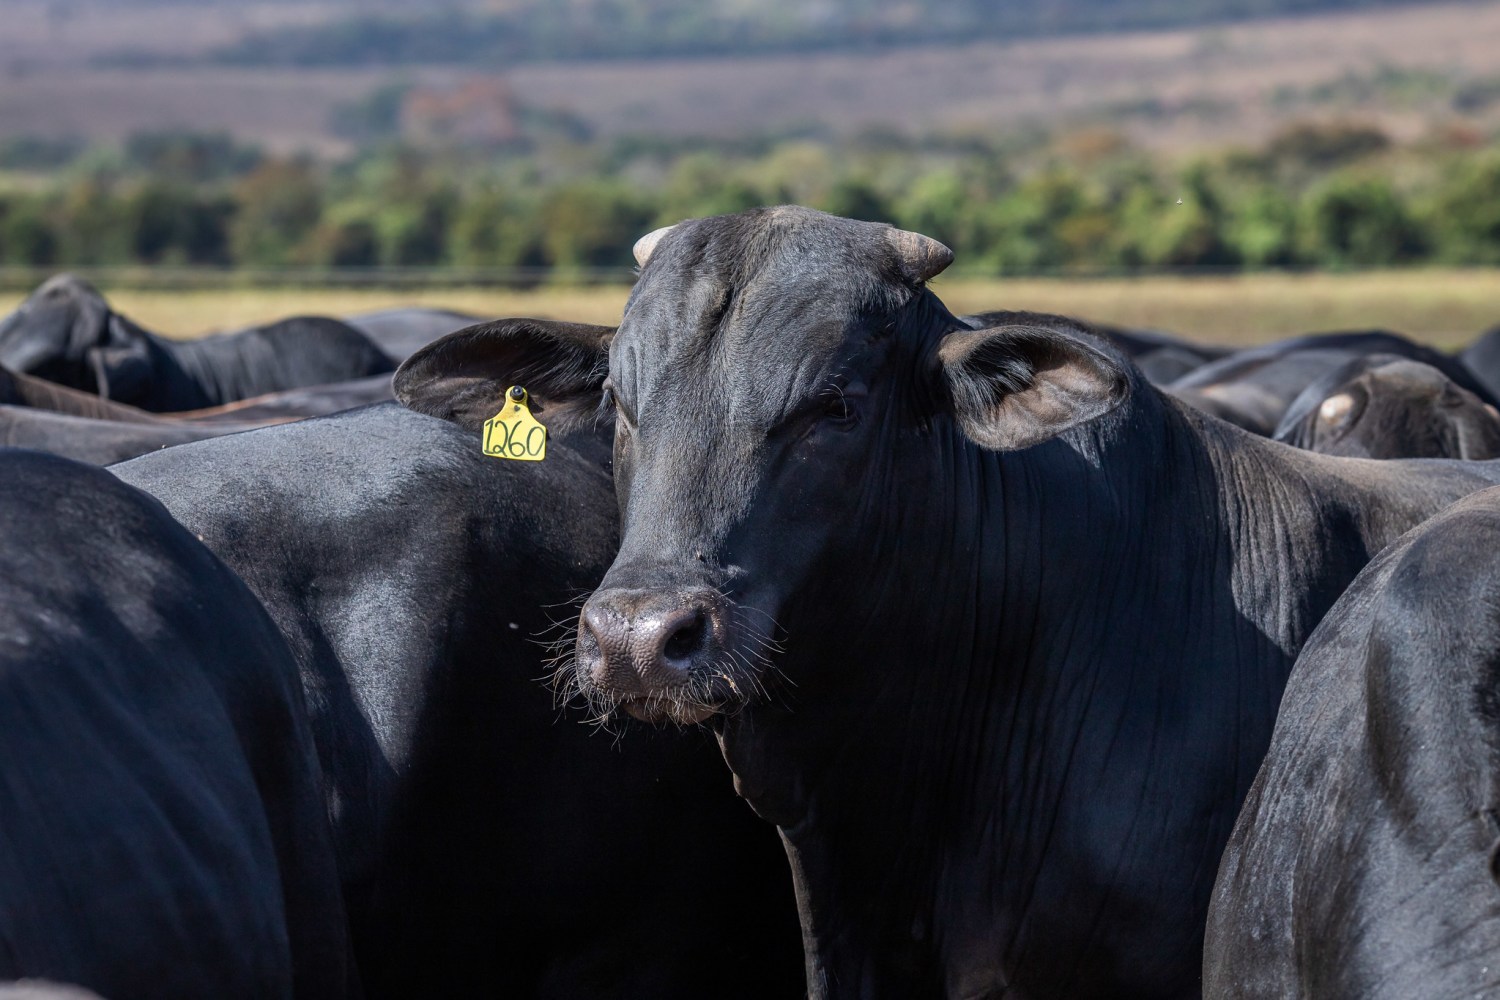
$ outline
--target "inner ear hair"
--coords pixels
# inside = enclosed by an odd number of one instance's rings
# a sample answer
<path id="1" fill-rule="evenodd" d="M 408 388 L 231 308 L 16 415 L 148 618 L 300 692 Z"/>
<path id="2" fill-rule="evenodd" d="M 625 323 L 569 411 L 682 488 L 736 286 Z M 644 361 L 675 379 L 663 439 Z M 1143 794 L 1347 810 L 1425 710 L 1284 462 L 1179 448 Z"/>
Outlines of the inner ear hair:
<path id="1" fill-rule="evenodd" d="M 476 430 L 503 408 L 508 387 L 518 385 L 528 390 L 530 410 L 554 433 L 565 433 L 595 422 L 602 384 L 607 372 L 607 351 L 614 327 L 523 318 L 478 324 L 440 338 L 409 357 L 392 377 L 396 397 L 404 406 Z"/>
<path id="2" fill-rule="evenodd" d="M 995 450 L 1013 450 L 1032 446 L 1111 411 L 1129 395 L 1128 367 L 1107 346 L 1070 320 L 1025 314 L 1026 322 L 953 332 L 943 339 L 938 353 L 956 420 L 965 434 L 978 445 Z"/>

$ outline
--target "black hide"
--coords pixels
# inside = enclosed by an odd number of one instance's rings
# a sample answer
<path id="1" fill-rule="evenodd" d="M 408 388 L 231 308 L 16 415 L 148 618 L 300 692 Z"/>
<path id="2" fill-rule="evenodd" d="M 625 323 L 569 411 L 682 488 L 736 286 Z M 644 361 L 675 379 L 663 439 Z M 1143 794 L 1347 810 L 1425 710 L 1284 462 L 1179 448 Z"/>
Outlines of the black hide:
<path id="1" fill-rule="evenodd" d="M 1488 392 L 1491 400 L 1500 396 L 1500 326 L 1496 326 L 1482 334 L 1460 354 L 1460 361 L 1476 380 L 1482 384 Z"/>
<path id="2" fill-rule="evenodd" d="M 260 425 L 239 426 L 226 424 L 126 423 L 69 415 L 30 408 L 0 404 L 0 445 L 43 451 L 96 465 L 112 464 L 175 445 L 253 428 Z"/>
<path id="3" fill-rule="evenodd" d="M 112 1000 L 347 996 L 359 993 L 353 981 L 333 846 L 295 664 L 283 639 L 249 590 L 154 501 L 103 472 L 55 457 L 0 449 L 0 652 L 0 979 L 37 977 L 81 984 Z"/>
<path id="4" fill-rule="evenodd" d="M 1334 998 L 1454 1000 L 1500 993 L 1500 605 L 1500 490 L 1488 490 L 1459 502 L 1391 545 L 1361 573 L 1311 637 L 1292 671 L 1271 745 L 1222 859 L 1209 918 L 1204 965 L 1204 993 L 1211 998 Z"/>
<path id="5" fill-rule="evenodd" d="M 396 363 L 359 330 L 337 320 L 320 317 L 295 317 L 258 327 L 186 341 L 176 341 L 154 335 L 112 311 L 97 289 L 66 273 L 44 283 L 10 315 L 0 319 L 0 366 L 151 411 L 176 411 L 208 407 L 284 389 L 349 380 L 392 371 Z"/>
<path id="6" fill-rule="evenodd" d="M 442 309 L 418 307 L 399 307 L 343 317 L 345 322 L 362 332 L 388 356 L 398 363 L 438 338 L 481 321 L 483 317 Z"/>
<path id="7" fill-rule="evenodd" d="M 1428 365 L 1391 355 L 1378 354 L 1354 358 L 1310 384 L 1291 405 L 1273 435 L 1273 439 L 1324 454 L 1378 459 L 1430 457 L 1482 460 L 1500 457 L 1500 412 Z"/>
<path id="8" fill-rule="evenodd" d="M 169 414 L 157 414 L 0 368 L 0 445 L 41 450 L 95 464 L 110 464 L 174 445 L 318 414 L 333 412 L 391 397 L 390 375 L 380 375 L 345 383 L 288 390 L 256 397 L 212 409 Z"/>
<path id="9" fill-rule="evenodd" d="M 520 464 L 481 456 L 479 435 L 390 403 L 161 452 L 114 468 L 118 476 L 155 494 L 250 584 L 287 635 L 303 671 L 335 823 L 355 942 L 368 995 L 599 998 L 792 997 L 802 993 L 799 941 L 785 861 L 774 834 L 735 799 L 713 743 L 700 732 L 636 732 L 622 740 L 563 716 L 545 682 L 551 668 L 542 640 L 568 635 L 580 596 L 598 582 L 616 546 L 616 506 L 608 468 L 607 429 L 553 437 L 545 462 Z"/>
<path id="10" fill-rule="evenodd" d="M 1495 404 L 1497 399 L 1459 360 L 1386 330 L 1305 335 L 1239 352 L 1203 366 L 1169 384 L 1169 391 L 1197 408 L 1261 435 L 1271 436 L 1294 400 L 1313 382 L 1358 357 L 1377 353 L 1405 357 L 1431 366 L 1459 386 L 1477 395 L 1484 402 Z"/>

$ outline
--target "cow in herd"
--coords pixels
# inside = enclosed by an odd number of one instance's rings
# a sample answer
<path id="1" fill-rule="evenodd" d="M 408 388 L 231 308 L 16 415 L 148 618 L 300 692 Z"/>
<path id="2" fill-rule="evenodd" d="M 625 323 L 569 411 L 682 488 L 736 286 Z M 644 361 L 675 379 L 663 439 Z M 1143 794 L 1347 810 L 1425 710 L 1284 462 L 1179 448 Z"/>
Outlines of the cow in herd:
<path id="1" fill-rule="evenodd" d="M 502 462 L 485 456 L 459 427 L 389 404 L 169 449 L 114 467 L 119 478 L 155 496 L 250 586 L 287 638 L 303 676 L 356 951 L 370 996 L 465 996 L 479 983 L 504 983 L 520 995 L 695 997 L 727 967 L 740 970 L 713 987 L 711 995 L 747 999 L 794 994 L 801 981 L 794 898 L 775 833 L 736 799 L 715 748 L 700 734 L 640 732 L 614 738 L 560 723 L 538 637 L 557 637 L 554 622 L 600 579 L 617 545 L 617 509 L 609 471 L 610 440 L 600 428 L 557 429 L 543 463 Z"/>
<path id="2" fill-rule="evenodd" d="M 1416 456 L 1482 460 L 1500 457 L 1500 410 L 1479 395 L 1453 382 L 1432 366 L 1399 356 L 1378 353 L 1351 358 L 1309 384 L 1287 408 L 1271 437 L 1295 446 L 1328 455 L 1385 459 Z"/>
<path id="3" fill-rule="evenodd" d="M 111 309 L 97 289 L 70 275 L 60 275 L 44 284 L 0 324 L 0 366 L 151 411 L 177 411 L 211 407 L 278 390 L 342 381 L 390 372 L 396 363 L 369 337 L 349 324 L 327 317 L 295 317 L 259 327 L 186 341 L 175 341 L 150 333 Z"/>
<path id="4" fill-rule="evenodd" d="M 282 634 L 242 581 L 153 499 L 98 468 L 31 451 L 7 453 L 0 489 L 0 650 L 0 977 L 29 976 L 78 983 L 112 997 L 187 997 L 350 996 L 355 980 L 327 815 L 298 669 Z"/>
<path id="5" fill-rule="evenodd" d="M 1197 408 L 1267 437 L 1273 434 L 1292 403 L 1315 382 L 1353 361 L 1379 354 L 1406 358 L 1435 369 L 1442 377 L 1493 405 L 1497 401 L 1472 372 L 1459 360 L 1385 330 L 1326 334 L 1296 338 L 1239 352 L 1204 365 L 1168 383 L 1168 390 Z"/>
<path id="6" fill-rule="evenodd" d="M 1225 852 L 1209 918 L 1204 964 L 1205 990 L 1215 997 L 1258 998 L 1295 996 L 1395 998 L 1492 997 L 1500 990 L 1500 657 L 1500 576 L 1494 569 L 1500 546 L 1500 488 L 1469 496 L 1410 532 L 1378 555 L 1341 596 L 1309 640 L 1287 687 L 1269 752 L 1250 792 Z"/>
<path id="7" fill-rule="evenodd" d="M 0 643 L 0 976 L 39 996 L 67 982 L 107 997 L 507 995 L 541 997 L 1214 997 L 1475 995 L 1500 982 L 1500 816 L 1496 587 L 1500 422 L 1484 340 L 1455 358 L 1383 330 L 1308 336 L 1235 353 L 1163 334 L 1015 310 L 954 316 L 929 287 L 953 255 L 927 236 L 786 206 L 675 224 L 636 244 L 640 273 L 618 327 L 416 310 L 297 321 L 181 344 L 145 332 L 76 278 L 53 279 L 0 324 L 0 416 L 11 443 L 73 457 L 1 452 L 0 521 L 7 528 Z M 520 388 L 549 438 L 542 462 L 506 462 L 480 453 L 480 430 Z"/>

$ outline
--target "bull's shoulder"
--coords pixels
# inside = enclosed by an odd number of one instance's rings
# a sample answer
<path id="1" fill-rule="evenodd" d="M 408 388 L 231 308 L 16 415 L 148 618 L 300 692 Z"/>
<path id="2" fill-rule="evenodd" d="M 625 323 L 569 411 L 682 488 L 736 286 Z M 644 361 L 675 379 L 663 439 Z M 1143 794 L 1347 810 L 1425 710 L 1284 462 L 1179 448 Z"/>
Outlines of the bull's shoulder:
<path id="1" fill-rule="evenodd" d="M 1467 496 L 1392 544 L 1352 583 L 1306 644 L 1288 683 L 1271 745 L 1224 854 L 1208 925 L 1204 983 L 1210 996 L 1252 996 L 1291 990 L 1293 984 L 1332 995 L 1380 996 L 1455 995 L 1460 988 L 1493 989 L 1500 946 L 1500 899 L 1495 892 L 1495 855 L 1500 826 L 1500 578 L 1493 570 L 1500 543 L 1500 488 Z"/>

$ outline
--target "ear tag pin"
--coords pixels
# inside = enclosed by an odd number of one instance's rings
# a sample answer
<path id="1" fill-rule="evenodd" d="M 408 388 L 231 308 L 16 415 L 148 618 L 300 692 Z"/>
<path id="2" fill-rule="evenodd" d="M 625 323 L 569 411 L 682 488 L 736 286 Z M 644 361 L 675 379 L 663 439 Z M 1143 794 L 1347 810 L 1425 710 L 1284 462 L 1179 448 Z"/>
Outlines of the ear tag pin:
<path id="1" fill-rule="evenodd" d="M 506 402 L 502 410 L 483 424 L 482 454 L 492 457 L 524 461 L 542 461 L 546 456 L 547 429 L 535 419 L 529 408 L 529 395 L 522 386 L 511 386 L 506 392 Z"/>

